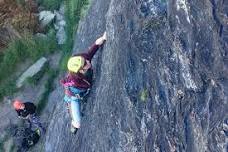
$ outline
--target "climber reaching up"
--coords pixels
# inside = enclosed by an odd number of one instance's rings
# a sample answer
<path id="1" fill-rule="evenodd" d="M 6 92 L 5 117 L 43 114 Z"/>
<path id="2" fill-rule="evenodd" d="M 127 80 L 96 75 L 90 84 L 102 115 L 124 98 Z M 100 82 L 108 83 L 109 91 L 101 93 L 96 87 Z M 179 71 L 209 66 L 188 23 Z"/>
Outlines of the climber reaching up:
<path id="1" fill-rule="evenodd" d="M 80 102 L 82 99 L 88 92 L 92 85 L 92 79 L 93 71 L 91 61 L 93 57 L 99 48 L 103 45 L 107 38 L 106 36 L 106 32 L 104 32 L 104 34 L 96 40 L 94 44 L 84 53 L 75 54 L 71 57 L 69 59 L 67 64 L 68 72 L 67 76 L 59 82 L 64 86 L 65 90 L 65 94 L 64 101 L 67 103 L 70 115 L 71 115 L 72 120 L 71 127 L 71 132 L 76 133 L 78 128 L 80 128 L 81 120 L 80 106 Z"/>

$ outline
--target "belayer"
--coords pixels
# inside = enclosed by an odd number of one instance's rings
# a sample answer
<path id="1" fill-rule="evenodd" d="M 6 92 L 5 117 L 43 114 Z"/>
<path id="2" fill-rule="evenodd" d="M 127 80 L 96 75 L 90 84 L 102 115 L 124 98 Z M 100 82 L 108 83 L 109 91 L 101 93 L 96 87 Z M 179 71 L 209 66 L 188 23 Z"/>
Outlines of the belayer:
<path id="1" fill-rule="evenodd" d="M 35 145 L 39 140 L 41 135 L 45 133 L 45 129 L 41 124 L 39 119 L 36 113 L 36 107 L 33 103 L 29 102 L 23 102 L 17 99 L 13 101 L 13 106 L 18 115 L 19 118 L 22 119 L 26 120 L 29 124 L 29 127 L 25 127 L 23 131 L 22 129 L 22 133 L 16 141 L 19 142 L 18 147 L 18 151 L 26 151 L 31 147 Z"/>
<path id="2" fill-rule="evenodd" d="M 91 61 L 93 57 L 99 48 L 103 45 L 107 38 L 106 37 L 106 32 L 104 32 L 103 36 L 99 37 L 85 53 L 74 54 L 74 55 L 69 58 L 68 63 L 67 62 L 68 73 L 65 78 L 60 81 L 61 83 L 64 87 L 65 91 L 65 95 L 64 100 L 67 104 L 72 120 L 71 125 L 71 131 L 72 133 L 76 133 L 78 128 L 79 129 L 81 124 L 81 120 L 80 103 L 82 99 L 88 92 L 92 85 L 92 79 L 93 71 Z"/>
<path id="3" fill-rule="evenodd" d="M 21 101 L 17 99 L 15 101 L 14 99 L 13 106 L 14 108 L 17 113 L 19 118 L 26 120 L 29 122 L 30 128 L 39 128 L 44 134 L 45 130 L 43 126 L 42 126 L 38 117 L 36 113 L 36 107 L 33 103 L 29 102 L 24 102 L 24 103 Z"/>

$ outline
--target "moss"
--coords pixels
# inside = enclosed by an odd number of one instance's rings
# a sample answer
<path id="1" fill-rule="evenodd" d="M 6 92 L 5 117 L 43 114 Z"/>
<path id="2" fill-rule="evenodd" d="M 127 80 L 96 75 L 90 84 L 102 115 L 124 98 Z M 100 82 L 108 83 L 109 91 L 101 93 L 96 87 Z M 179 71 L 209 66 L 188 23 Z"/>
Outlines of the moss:
<path id="1" fill-rule="evenodd" d="M 163 26 L 164 26 L 165 23 L 162 17 L 156 18 L 155 17 L 149 20 L 144 23 L 144 28 L 147 29 L 152 29 L 153 30 L 161 28 Z"/>
<path id="2" fill-rule="evenodd" d="M 146 101 L 148 98 L 149 93 L 147 89 L 145 89 L 141 91 L 140 96 L 140 100 L 144 102 L 146 102 Z"/>
<path id="3" fill-rule="evenodd" d="M 57 10 L 60 6 L 63 1 L 61 0 L 38 0 L 39 4 L 45 7 L 45 9 L 52 10 Z"/>

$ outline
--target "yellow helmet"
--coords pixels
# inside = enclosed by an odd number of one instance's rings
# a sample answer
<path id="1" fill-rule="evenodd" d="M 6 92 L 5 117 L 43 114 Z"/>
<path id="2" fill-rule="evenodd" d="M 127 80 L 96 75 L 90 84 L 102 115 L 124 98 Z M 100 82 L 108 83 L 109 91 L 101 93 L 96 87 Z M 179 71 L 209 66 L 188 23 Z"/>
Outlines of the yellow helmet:
<path id="1" fill-rule="evenodd" d="M 69 71 L 77 73 L 82 66 L 84 65 L 85 61 L 85 59 L 83 57 L 79 56 L 73 56 L 75 57 L 71 57 L 68 61 L 68 62 L 67 66 Z"/>

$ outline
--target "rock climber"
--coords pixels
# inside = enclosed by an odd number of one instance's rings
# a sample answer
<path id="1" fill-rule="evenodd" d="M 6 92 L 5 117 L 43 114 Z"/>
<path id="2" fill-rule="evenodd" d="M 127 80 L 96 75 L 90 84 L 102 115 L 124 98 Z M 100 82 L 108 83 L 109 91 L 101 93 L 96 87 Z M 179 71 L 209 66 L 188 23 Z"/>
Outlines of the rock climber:
<path id="1" fill-rule="evenodd" d="M 67 103 L 69 111 L 70 114 L 72 119 L 71 126 L 71 132 L 75 134 L 80 127 L 81 123 L 81 121 L 80 102 L 84 96 L 88 93 L 88 91 L 91 87 L 92 83 L 92 79 L 93 71 L 91 61 L 93 57 L 99 48 L 103 45 L 107 38 L 106 36 L 106 32 L 104 32 L 104 34 L 96 40 L 88 50 L 84 53 L 75 54 L 69 58 L 68 63 L 67 62 L 68 73 L 65 78 L 60 81 L 63 86 L 64 86 L 65 90 L 65 94 L 64 101 Z"/>

